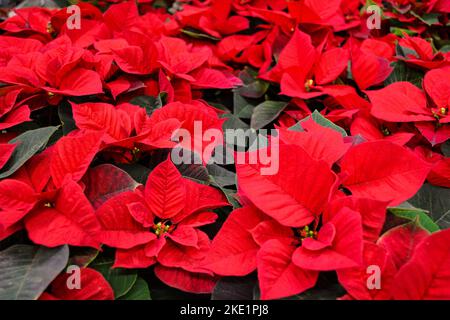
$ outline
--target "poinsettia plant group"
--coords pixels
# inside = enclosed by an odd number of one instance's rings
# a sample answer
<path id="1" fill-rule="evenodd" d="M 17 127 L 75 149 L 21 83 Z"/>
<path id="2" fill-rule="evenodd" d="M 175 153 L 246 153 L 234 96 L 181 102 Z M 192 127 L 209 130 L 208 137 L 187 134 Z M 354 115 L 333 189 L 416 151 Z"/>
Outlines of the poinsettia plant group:
<path id="1" fill-rule="evenodd" d="M 0 26 L 0 299 L 169 299 L 173 298 L 252 299 L 450 299 L 450 41 L 448 37 L 450 2 L 446 0 L 403 1 L 351 0 L 271 0 L 141 1 L 68 2 L 60 8 L 23 7 L 11 10 Z M 207 132 L 236 133 L 238 144 L 214 138 Z M 268 173 L 261 152 L 270 154 L 276 170 Z M 237 160 L 230 163 L 213 162 L 222 151 Z M 174 155 L 190 155 L 181 163 Z M 245 138 L 252 134 L 260 144 Z M 368 22 L 379 18 L 377 27 Z"/>

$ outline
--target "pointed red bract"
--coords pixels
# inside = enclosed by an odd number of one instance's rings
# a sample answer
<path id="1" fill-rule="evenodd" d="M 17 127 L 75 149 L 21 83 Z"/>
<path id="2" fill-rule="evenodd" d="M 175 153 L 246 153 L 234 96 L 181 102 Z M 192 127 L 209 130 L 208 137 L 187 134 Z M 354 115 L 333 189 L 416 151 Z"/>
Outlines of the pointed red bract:
<path id="1" fill-rule="evenodd" d="M 25 218 L 25 226 L 31 240 L 35 243 L 49 247 L 54 247 L 66 244 L 77 246 L 86 246 L 99 248 L 101 228 L 100 224 L 91 205 L 83 193 L 82 188 L 75 182 L 71 181 L 67 181 L 58 192 L 56 198 L 47 202 L 43 202 L 29 215 Z"/>
<path id="2" fill-rule="evenodd" d="M 98 271 L 90 268 L 82 268 L 80 271 L 80 288 L 69 288 L 68 284 L 72 275 L 68 273 L 63 273 L 60 275 L 51 283 L 49 293 L 44 293 L 40 298 L 40 300 L 114 300 L 114 293 L 112 287 Z"/>
<path id="3" fill-rule="evenodd" d="M 344 178 L 343 185 L 351 191 L 353 195 L 381 201 L 388 201 L 390 205 L 394 206 L 410 198 L 419 190 L 430 170 L 430 166 L 416 156 L 410 151 L 403 147 L 386 141 L 375 141 L 358 145 L 349 150 L 340 163 L 341 168 Z M 385 155 L 396 155 L 394 160 Z"/>
<path id="4" fill-rule="evenodd" d="M 288 243 L 284 243 L 277 240 L 270 240 L 264 244 L 258 254 L 258 276 L 261 293 L 261 299 L 275 299 L 300 293 L 314 286 L 317 280 L 318 272 L 314 271 L 301 269 L 292 262 L 291 257 L 295 248 Z"/>
<path id="5" fill-rule="evenodd" d="M 73 180 L 78 181 L 82 178 L 99 149 L 103 132 L 88 132 L 75 136 L 69 136 L 61 138 L 56 145 L 51 161 L 50 169 L 53 181 L 56 186 L 61 186 L 65 178 L 69 176 Z"/>
<path id="6" fill-rule="evenodd" d="M 256 257 L 259 247 L 253 238 L 250 230 L 256 226 L 262 219 L 262 215 L 255 208 L 249 207 L 243 207 L 232 212 L 223 225 L 221 229 L 212 242 L 211 248 L 207 255 L 205 260 L 202 264 L 207 268 L 220 275 L 247 275 L 256 269 Z"/>
<path id="7" fill-rule="evenodd" d="M 394 280 L 396 284 L 392 290 L 394 299 L 425 300 L 450 300 L 450 230 L 444 230 L 433 234 L 423 240 L 417 245 L 411 258 L 399 271 Z"/>
<path id="8" fill-rule="evenodd" d="M 186 193 L 182 176 L 171 161 L 167 159 L 151 172 L 145 190 L 145 194 L 146 200 L 152 213 L 162 219 L 169 219 L 181 212 L 184 207 L 187 200 Z"/>
<path id="9" fill-rule="evenodd" d="M 256 207 L 282 224 L 287 226 L 298 227 L 308 224 L 323 211 L 336 180 L 336 176 L 328 167 L 325 162 L 313 160 L 301 147 L 292 145 L 279 145 L 279 171 L 272 175 L 262 175 L 264 167 L 260 163 L 252 164 L 236 164 L 239 187 L 244 195 L 249 198 Z"/>

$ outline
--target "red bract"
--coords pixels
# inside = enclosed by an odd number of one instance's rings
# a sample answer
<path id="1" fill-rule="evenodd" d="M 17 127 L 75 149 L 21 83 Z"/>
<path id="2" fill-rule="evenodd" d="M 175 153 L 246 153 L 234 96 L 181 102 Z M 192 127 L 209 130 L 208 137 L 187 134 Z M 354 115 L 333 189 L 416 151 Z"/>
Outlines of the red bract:
<path id="1" fill-rule="evenodd" d="M 82 268 L 80 271 L 80 279 L 79 288 L 68 288 L 69 278 L 71 275 L 67 273 L 59 275 L 51 284 L 49 292 L 45 292 L 40 296 L 39 300 L 114 300 L 114 294 L 110 285 L 98 271 L 90 268 Z M 76 285 L 73 282 L 72 285 Z"/>
<path id="2" fill-rule="evenodd" d="M 316 97 L 324 94 L 337 95 L 348 90 L 345 86 L 324 86 L 336 80 L 346 67 L 349 55 L 347 50 L 342 48 L 331 48 L 324 52 L 323 48 L 317 49 L 312 45 L 310 36 L 296 29 L 291 39 L 281 53 L 278 64 L 265 78 L 271 80 L 280 81 L 282 93 L 292 97 L 297 97 L 305 99 Z M 300 66 L 297 61 L 303 61 Z"/>
<path id="3" fill-rule="evenodd" d="M 30 120 L 30 108 L 26 105 L 22 105 L 17 101 L 21 90 L 10 90 L 12 91 L 7 91 L 4 95 L 0 96 L 0 129 L 3 130 L 14 126 L 19 124 Z"/>
<path id="4" fill-rule="evenodd" d="M 394 280 L 397 285 L 392 289 L 394 299 L 409 299 L 413 300 L 434 299 L 448 299 L 450 295 L 449 284 L 450 279 L 449 268 L 450 261 L 449 252 L 449 243 L 450 231 L 444 230 L 433 234 L 423 240 L 417 245 L 411 258 L 399 271 Z M 427 263 L 432 260 L 434 263 Z"/>
<path id="5" fill-rule="evenodd" d="M 373 40 L 366 40 L 359 46 L 354 43 L 353 39 L 351 39 L 350 47 L 351 53 L 351 69 L 353 78 L 361 90 L 364 90 L 374 85 L 380 84 L 382 82 L 390 75 L 393 69 L 389 64 L 393 53 L 390 54 L 391 48 L 384 42 L 380 41 L 376 42 Z"/>
<path id="6" fill-rule="evenodd" d="M 0 169 L 7 163 L 14 150 L 15 146 L 14 144 L 0 144 Z"/>
<path id="7" fill-rule="evenodd" d="M 341 168 L 342 184 L 351 191 L 353 195 L 360 197 L 365 197 L 377 200 L 390 202 L 391 205 L 396 205 L 412 197 L 418 190 L 423 183 L 430 169 L 429 165 L 417 157 L 410 151 L 398 145 L 385 141 L 376 141 L 358 145 L 352 148 L 343 158 L 340 163 Z M 392 161 L 385 155 L 396 154 L 396 161 Z"/>
<path id="8" fill-rule="evenodd" d="M 217 0 L 139 1 L 104 0 L 77 3 L 69 8 L 1 8 L 0 17 L 0 299 L 34 298 L 47 299 L 144 299 L 181 296 L 189 298 L 238 299 L 246 298 L 277 299 L 295 295 L 294 299 L 450 299 L 448 192 L 450 185 L 449 137 L 450 55 L 448 48 L 449 0 L 293 0 Z M 73 264 L 81 267 L 81 288 L 72 291 L 67 285 L 73 278 L 62 270 Z"/>
<path id="9" fill-rule="evenodd" d="M 427 98 L 423 92 L 409 82 L 397 82 L 381 90 L 367 92 L 372 104 L 371 112 L 375 117 L 386 121 L 397 122 L 415 122 L 417 127 L 428 141 L 433 145 L 439 144 L 447 140 L 449 129 L 447 124 L 450 120 L 450 116 L 448 115 L 450 86 L 448 85 L 450 77 L 450 68 L 433 69 L 425 74 L 423 86 L 425 91 L 431 99 L 432 103 L 427 104 Z"/>
<path id="10" fill-rule="evenodd" d="M 17 180 L 3 180 L 0 186 L 2 193 L 0 200 L 2 212 L 2 223 L 8 236 L 8 228 L 12 228 L 23 219 L 25 227 L 31 240 L 35 243 L 51 247 L 67 244 L 83 246 L 99 247 L 100 243 L 98 237 L 101 230 L 93 209 L 79 185 L 72 181 L 66 180 L 59 190 L 37 193 L 29 185 Z M 14 190 L 21 190 L 21 194 L 17 194 Z"/>

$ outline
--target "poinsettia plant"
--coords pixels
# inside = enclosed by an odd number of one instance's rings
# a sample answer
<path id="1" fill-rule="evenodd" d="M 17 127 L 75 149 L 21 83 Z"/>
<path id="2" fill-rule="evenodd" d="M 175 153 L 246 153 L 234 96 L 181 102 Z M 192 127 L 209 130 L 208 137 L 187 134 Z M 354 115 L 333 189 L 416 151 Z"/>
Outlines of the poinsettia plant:
<path id="1" fill-rule="evenodd" d="M 402 1 L 354 0 L 224 0 L 60 1 L 41 7 L 20 6 L 6 10 L 0 21 L 0 299 L 73 300 L 226 299 L 336 299 L 349 300 L 450 299 L 450 40 L 448 36 L 450 2 L 445 0 Z"/>

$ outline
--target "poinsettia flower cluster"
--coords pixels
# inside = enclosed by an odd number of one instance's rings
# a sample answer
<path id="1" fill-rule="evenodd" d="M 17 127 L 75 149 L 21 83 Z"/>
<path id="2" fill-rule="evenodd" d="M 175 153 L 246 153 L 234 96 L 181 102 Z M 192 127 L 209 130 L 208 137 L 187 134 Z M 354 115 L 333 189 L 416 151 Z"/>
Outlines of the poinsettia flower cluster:
<path id="1" fill-rule="evenodd" d="M 66 287 L 73 277 L 59 268 L 41 291 L 29 295 L 43 300 L 114 299 L 148 295 L 149 273 L 168 287 L 191 293 L 216 295 L 226 277 L 256 277 L 254 285 L 261 299 L 277 299 L 302 294 L 320 286 L 321 278 L 332 274 L 334 283 L 342 289 L 336 299 L 450 299 L 450 238 L 446 197 L 450 183 L 449 141 L 450 137 L 450 57 L 447 31 L 450 1 L 270 0 L 186 0 L 178 1 L 100 1 L 95 4 L 79 1 L 76 20 L 67 8 L 16 8 L 0 24 L 0 256 L 11 243 L 55 250 L 68 247 L 69 255 L 59 254 L 65 265 L 79 266 L 79 288 Z M 236 132 L 276 129 L 262 136 L 267 143 L 256 149 L 244 137 L 245 151 L 221 139 L 208 139 L 208 131 L 225 136 L 230 129 Z M 429 187 L 440 197 L 438 206 L 414 207 L 407 201 L 426 202 L 420 192 Z M 192 154 L 201 161 L 181 165 L 173 158 L 174 151 Z M 258 157 L 265 150 L 277 164 L 277 171 L 265 175 L 266 162 Z M 212 163 L 219 150 L 234 156 L 235 163 Z M 119 288 L 112 277 L 123 272 L 131 277 L 127 288 Z M 381 285 L 371 283 L 370 269 L 377 271 Z M 369 19 L 380 18 L 379 29 L 372 29 Z M 380 10 L 381 16 L 373 16 L 374 6 Z M 442 205 L 444 213 L 433 212 Z"/>
<path id="2" fill-rule="evenodd" d="M 337 271 L 339 277 L 342 271 L 345 275 L 363 266 L 363 248 L 372 246 L 389 236 L 384 236 L 378 240 L 385 221 L 386 207 L 396 205 L 411 197 L 420 188 L 430 169 L 427 163 L 403 147 L 387 141 L 357 143 L 345 140 L 341 134 L 330 129 L 322 128 L 311 119 L 303 124 L 305 132 L 280 130 L 280 170 L 275 176 L 260 175 L 261 162 L 255 165 L 237 165 L 239 195 L 244 206 L 232 212 L 213 242 L 211 251 L 204 264 L 216 273 L 226 276 L 237 275 L 244 276 L 257 269 L 262 299 L 273 299 L 297 294 L 315 286 L 320 271 Z M 343 285 L 366 286 L 360 278 L 345 278 Z M 399 161 L 391 162 L 388 156 L 394 153 Z M 325 131 L 329 139 L 320 139 Z M 265 201 L 269 196 L 272 201 Z M 446 291 L 443 284 L 441 290 Z"/>

